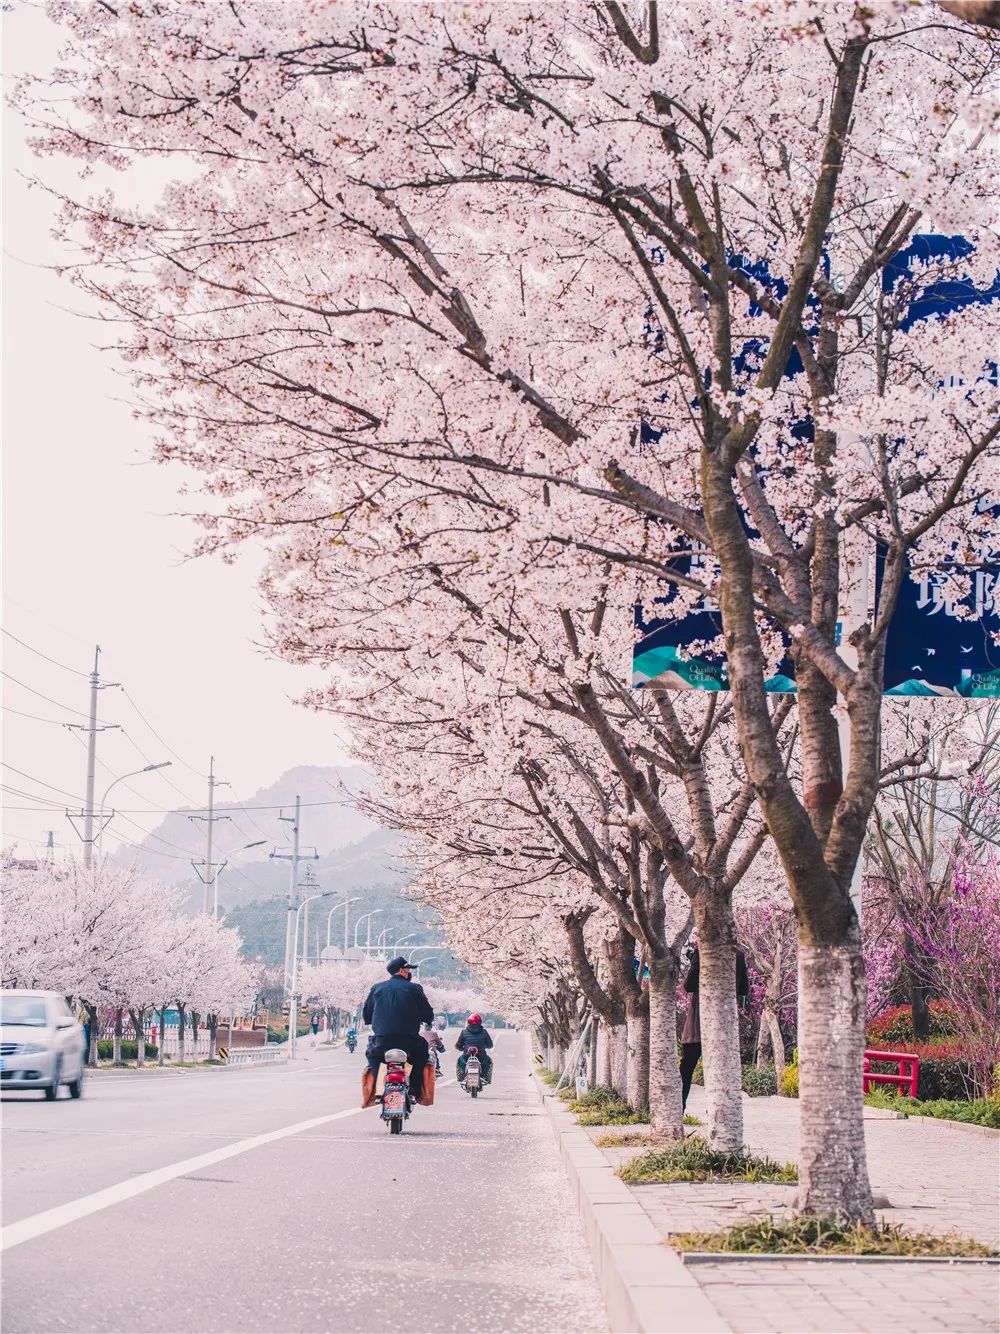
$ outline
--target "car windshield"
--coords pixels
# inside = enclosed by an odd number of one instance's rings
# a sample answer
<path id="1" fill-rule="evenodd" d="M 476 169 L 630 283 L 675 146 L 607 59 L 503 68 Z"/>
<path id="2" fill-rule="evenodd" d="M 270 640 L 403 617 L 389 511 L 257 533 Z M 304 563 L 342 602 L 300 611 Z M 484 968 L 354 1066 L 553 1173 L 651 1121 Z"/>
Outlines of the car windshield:
<path id="1" fill-rule="evenodd" d="M 45 1000 L 41 998 L 5 995 L 0 995 L 0 1026 L 11 1026 L 45 1027 L 47 1023 Z"/>

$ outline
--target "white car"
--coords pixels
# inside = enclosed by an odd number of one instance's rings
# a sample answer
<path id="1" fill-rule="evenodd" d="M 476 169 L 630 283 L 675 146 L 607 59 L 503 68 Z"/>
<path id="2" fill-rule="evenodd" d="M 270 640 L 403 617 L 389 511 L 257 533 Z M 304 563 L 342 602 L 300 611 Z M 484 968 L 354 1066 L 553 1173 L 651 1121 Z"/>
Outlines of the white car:
<path id="1" fill-rule="evenodd" d="M 0 1087 L 3 1091 L 41 1089 L 49 1101 L 57 1098 L 60 1084 L 67 1083 L 72 1099 L 82 1095 L 86 1055 L 83 1029 L 73 1016 L 63 996 L 56 992 L 5 990 L 0 992 Z"/>

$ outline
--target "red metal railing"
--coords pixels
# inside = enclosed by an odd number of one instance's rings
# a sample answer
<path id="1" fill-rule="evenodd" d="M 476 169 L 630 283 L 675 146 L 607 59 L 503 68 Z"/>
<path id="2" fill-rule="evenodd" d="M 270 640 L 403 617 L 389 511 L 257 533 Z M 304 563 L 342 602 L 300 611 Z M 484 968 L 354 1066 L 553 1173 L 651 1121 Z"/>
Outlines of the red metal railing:
<path id="1" fill-rule="evenodd" d="M 868 1093 L 871 1084 L 884 1084 L 896 1087 L 912 1098 L 917 1098 L 920 1057 L 912 1053 L 899 1053 L 871 1050 L 865 1050 L 863 1068 L 863 1093 Z M 899 1069 L 897 1074 L 874 1072 L 870 1068 L 872 1062 L 895 1063 Z"/>

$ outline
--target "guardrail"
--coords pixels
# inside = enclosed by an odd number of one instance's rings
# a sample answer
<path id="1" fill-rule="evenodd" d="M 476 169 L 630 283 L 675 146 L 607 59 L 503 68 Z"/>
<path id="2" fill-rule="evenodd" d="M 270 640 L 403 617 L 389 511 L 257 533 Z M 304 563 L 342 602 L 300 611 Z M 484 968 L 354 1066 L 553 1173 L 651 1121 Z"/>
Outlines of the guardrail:
<path id="1" fill-rule="evenodd" d="M 261 1048 L 230 1049 L 227 1054 L 227 1064 L 232 1065 L 268 1063 L 289 1058 L 289 1053 L 285 1044 Z"/>

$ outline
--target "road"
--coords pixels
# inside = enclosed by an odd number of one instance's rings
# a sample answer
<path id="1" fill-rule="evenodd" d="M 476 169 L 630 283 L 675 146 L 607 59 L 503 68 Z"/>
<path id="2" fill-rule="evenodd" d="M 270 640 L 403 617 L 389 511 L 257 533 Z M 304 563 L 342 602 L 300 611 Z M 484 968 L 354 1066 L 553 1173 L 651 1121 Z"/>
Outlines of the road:
<path id="1" fill-rule="evenodd" d="M 487 1094 L 474 1102 L 453 1084 L 439 1085 L 435 1108 L 415 1110 L 402 1136 L 390 1137 L 374 1111 L 357 1111 L 362 1056 L 320 1046 L 290 1066 L 168 1072 L 102 1073 L 91 1077 L 80 1102 L 11 1094 L 3 1097 L 4 1334 L 265 1331 L 520 1331 L 595 1334 L 606 1329 L 600 1297 L 549 1127 L 530 1083 L 527 1041 L 515 1033 L 497 1036 L 496 1078 Z"/>

